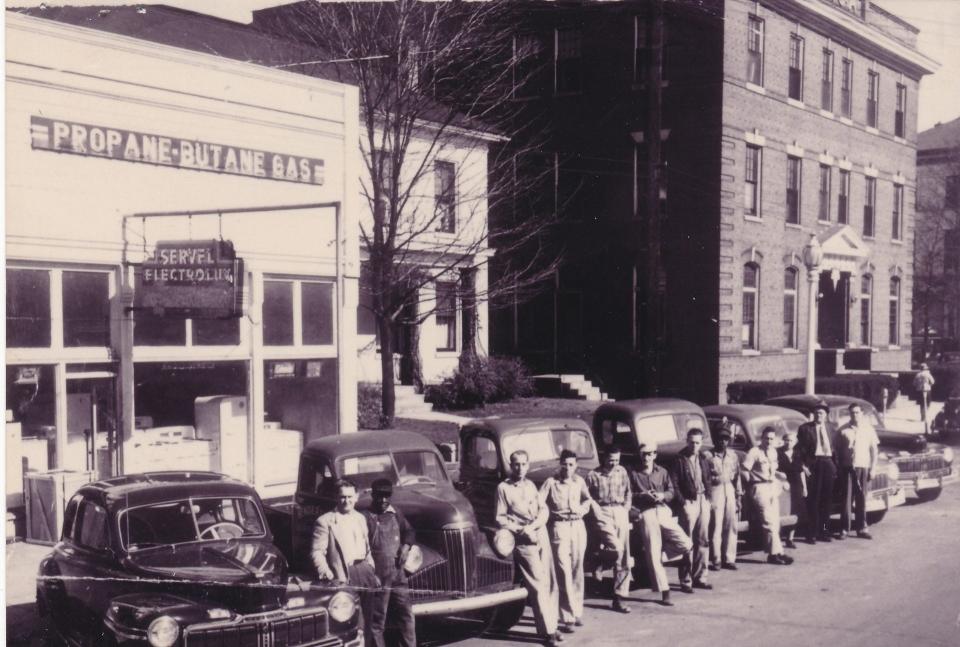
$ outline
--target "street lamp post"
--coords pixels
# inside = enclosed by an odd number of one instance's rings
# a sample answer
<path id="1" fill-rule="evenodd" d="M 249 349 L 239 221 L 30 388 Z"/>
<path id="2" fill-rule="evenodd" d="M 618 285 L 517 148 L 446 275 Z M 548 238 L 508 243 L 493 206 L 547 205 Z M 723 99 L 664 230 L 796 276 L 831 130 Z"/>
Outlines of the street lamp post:
<path id="1" fill-rule="evenodd" d="M 807 365 L 806 370 L 805 393 L 813 396 L 815 389 L 815 347 L 817 335 L 817 320 L 816 311 L 820 264 L 823 257 L 823 253 L 815 233 L 811 237 L 803 249 L 802 258 L 807 270 L 809 307 L 808 309 L 807 344 Z"/>

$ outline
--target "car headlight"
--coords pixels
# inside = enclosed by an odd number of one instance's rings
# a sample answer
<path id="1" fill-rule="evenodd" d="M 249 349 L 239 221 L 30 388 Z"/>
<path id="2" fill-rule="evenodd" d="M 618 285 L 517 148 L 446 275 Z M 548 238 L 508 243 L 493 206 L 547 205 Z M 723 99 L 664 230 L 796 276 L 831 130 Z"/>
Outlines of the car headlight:
<path id="1" fill-rule="evenodd" d="M 954 452 L 952 448 L 946 447 L 943 451 L 943 456 L 944 460 L 948 463 L 952 463 L 954 459 Z"/>
<path id="2" fill-rule="evenodd" d="M 900 475 L 900 471 L 898 466 L 894 463 L 890 463 L 888 466 L 888 478 L 895 482 L 899 480 Z"/>
<path id="3" fill-rule="evenodd" d="M 355 614 L 356 608 L 354 597 L 350 594 L 342 591 L 335 594 L 328 603 L 328 610 L 331 618 L 338 623 L 346 623 Z"/>
<path id="4" fill-rule="evenodd" d="M 515 540 L 513 532 L 503 528 L 496 531 L 493 536 L 492 543 L 495 552 L 502 558 L 507 558 L 511 556 L 515 547 Z"/>
<path id="5" fill-rule="evenodd" d="M 150 645 L 154 647 L 171 647 L 176 641 L 179 635 L 179 626 L 176 620 L 169 616 L 164 615 L 156 618 L 149 625 L 147 634 Z"/>

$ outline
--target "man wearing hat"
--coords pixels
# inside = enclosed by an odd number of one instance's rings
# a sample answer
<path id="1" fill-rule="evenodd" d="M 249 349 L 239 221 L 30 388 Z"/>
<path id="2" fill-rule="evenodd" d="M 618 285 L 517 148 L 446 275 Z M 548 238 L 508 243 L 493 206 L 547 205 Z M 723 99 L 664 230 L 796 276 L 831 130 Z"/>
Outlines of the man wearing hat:
<path id="1" fill-rule="evenodd" d="M 715 439 L 715 448 L 710 460 L 710 469 L 708 495 L 713 515 L 713 530 L 710 545 L 710 569 L 715 571 L 721 569 L 736 570 L 737 538 L 737 518 L 741 505 L 743 489 L 738 455 L 728 447 L 733 436 L 730 428 L 725 422 L 718 432 Z"/>
<path id="2" fill-rule="evenodd" d="M 836 439 L 836 431 L 828 421 L 829 407 L 822 399 L 816 402 L 814 410 L 814 419 L 799 426 L 796 451 L 806 470 L 808 492 L 807 501 L 808 524 L 806 530 L 808 542 L 831 541 L 829 530 L 830 510 L 837 470 L 835 459 Z"/>
<path id="3" fill-rule="evenodd" d="M 927 363 L 922 363 L 919 371 L 914 378 L 913 383 L 913 387 L 917 391 L 920 398 L 921 413 L 921 417 L 924 427 L 924 433 L 929 433 L 927 414 L 930 393 L 935 382 Z"/>
<path id="4" fill-rule="evenodd" d="M 364 513 L 369 535 L 370 550 L 374 563 L 375 572 L 382 586 L 371 594 L 371 610 L 369 623 L 366 629 L 366 646 L 371 647 L 385 647 L 384 631 L 387 624 L 398 627 L 398 639 L 396 644 L 402 647 L 412 647 L 416 645 L 415 623 L 404 565 L 415 542 L 415 533 L 400 511 L 393 507 L 390 502 L 393 491 L 393 483 L 387 479 L 378 479 L 372 483 L 372 508 Z"/>

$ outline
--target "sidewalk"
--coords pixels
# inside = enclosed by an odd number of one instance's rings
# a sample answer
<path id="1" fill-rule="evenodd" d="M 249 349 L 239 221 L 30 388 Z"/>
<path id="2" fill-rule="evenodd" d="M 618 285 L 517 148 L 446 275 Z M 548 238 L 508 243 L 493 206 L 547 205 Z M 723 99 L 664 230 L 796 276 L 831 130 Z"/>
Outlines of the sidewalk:
<path id="1" fill-rule="evenodd" d="M 37 623 L 35 604 L 36 588 L 36 576 L 40 561 L 50 552 L 51 546 L 29 544 L 19 541 L 5 545 L 5 575 L 4 590 L 6 613 L 7 644 L 28 644 Z"/>
<path id="2" fill-rule="evenodd" d="M 888 409 L 884 415 L 884 421 L 886 428 L 892 431 L 901 431 L 913 433 L 923 433 L 923 425 L 921 419 L 920 405 L 904 396 L 899 396 L 892 407 Z M 944 402 L 931 402 L 928 407 L 928 422 L 931 426 L 936 416 L 944 406 Z"/>

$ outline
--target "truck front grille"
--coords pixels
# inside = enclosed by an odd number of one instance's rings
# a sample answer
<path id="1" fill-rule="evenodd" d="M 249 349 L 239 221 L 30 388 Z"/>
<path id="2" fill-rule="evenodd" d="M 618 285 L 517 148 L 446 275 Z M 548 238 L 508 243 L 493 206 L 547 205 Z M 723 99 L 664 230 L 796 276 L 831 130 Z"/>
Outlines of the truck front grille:
<path id="1" fill-rule="evenodd" d="M 303 646 L 318 647 L 338 647 L 343 643 L 337 636 L 328 636 L 327 614 L 324 610 L 315 613 L 278 617 L 274 614 L 265 614 L 243 617 L 232 623 L 223 623 L 188 626 L 184 631 L 184 647 L 299 647 Z"/>

